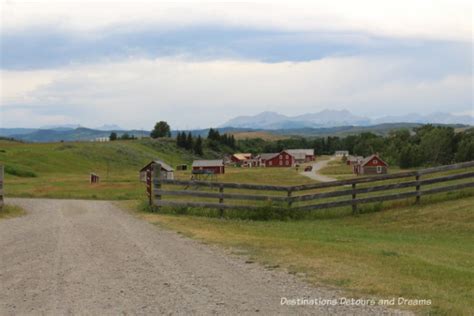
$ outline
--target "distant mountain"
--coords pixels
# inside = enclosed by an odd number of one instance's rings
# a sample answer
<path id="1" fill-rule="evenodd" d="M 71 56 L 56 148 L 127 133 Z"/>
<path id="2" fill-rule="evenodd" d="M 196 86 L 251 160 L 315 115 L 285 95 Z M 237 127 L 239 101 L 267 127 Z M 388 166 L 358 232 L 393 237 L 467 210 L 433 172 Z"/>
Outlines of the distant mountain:
<path id="1" fill-rule="evenodd" d="M 113 124 L 105 124 L 103 125 L 95 128 L 96 130 L 107 131 L 119 131 L 124 130 L 124 129 L 117 125 Z"/>
<path id="2" fill-rule="evenodd" d="M 325 128 L 343 126 L 365 126 L 388 123 L 417 123 L 424 124 L 428 123 L 447 124 L 455 124 L 474 125 L 474 118 L 471 116 L 460 116 L 447 113 L 435 113 L 426 115 L 414 114 L 410 114 L 402 116 L 388 116 L 376 119 L 355 115 L 347 110 L 323 110 L 323 111 L 295 116 L 288 116 L 273 112 L 263 112 L 253 116 L 240 116 L 230 120 L 220 126 L 223 127 L 246 128 L 273 130 L 286 129 L 317 128 Z"/>
<path id="3" fill-rule="evenodd" d="M 46 125 L 39 128 L 39 129 L 48 130 L 71 130 L 76 129 L 81 127 L 81 125 L 77 124 L 64 124 L 60 125 Z"/>

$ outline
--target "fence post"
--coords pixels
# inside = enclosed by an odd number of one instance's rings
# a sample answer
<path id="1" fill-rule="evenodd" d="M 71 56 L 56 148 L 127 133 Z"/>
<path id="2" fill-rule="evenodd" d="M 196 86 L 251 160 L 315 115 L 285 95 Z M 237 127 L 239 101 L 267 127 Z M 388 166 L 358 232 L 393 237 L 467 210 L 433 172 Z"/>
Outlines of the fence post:
<path id="1" fill-rule="evenodd" d="M 223 195 L 224 191 L 224 187 L 222 183 L 219 187 L 219 191 L 220 195 L 219 199 L 219 203 L 222 204 L 224 203 L 224 199 Z M 220 208 L 219 211 L 219 216 L 222 217 L 223 217 L 224 213 L 224 208 Z"/>
<path id="2" fill-rule="evenodd" d="M 420 183 L 417 183 L 416 188 L 416 204 L 420 203 L 421 194 L 420 193 L 420 187 L 421 187 Z M 416 176 L 416 181 L 418 182 L 420 180 L 420 176 L 418 173 Z"/>
<path id="3" fill-rule="evenodd" d="M 290 187 L 287 192 L 288 203 L 288 207 L 291 208 L 292 206 L 292 199 L 291 201 L 292 194 L 292 190 Z"/>
<path id="4" fill-rule="evenodd" d="M 355 203 L 352 204 L 352 209 L 353 215 L 358 215 L 358 211 L 357 204 Z M 356 198 L 356 192 L 355 194 L 356 187 L 356 183 L 353 183 L 352 186 L 352 191 L 353 189 L 352 196 L 352 197 L 353 202 Z"/>
<path id="5" fill-rule="evenodd" d="M 153 183 L 152 192 L 153 200 L 161 200 L 161 194 L 155 194 L 155 189 L 161 189 L 161 180 L 160 182 L 161 174 L 161 164 L 155 164 L 153 165 L 152 166 L 152 175 Z M 160 206 L 155 206 L 158 207 Z"/>
<path id="6" fill-rule="evenodd" d="M 0 211 L 3 207 L 4 201 L 3 185 L 4 175 L 4 166 L 2 165 L 0 165 Z"/>

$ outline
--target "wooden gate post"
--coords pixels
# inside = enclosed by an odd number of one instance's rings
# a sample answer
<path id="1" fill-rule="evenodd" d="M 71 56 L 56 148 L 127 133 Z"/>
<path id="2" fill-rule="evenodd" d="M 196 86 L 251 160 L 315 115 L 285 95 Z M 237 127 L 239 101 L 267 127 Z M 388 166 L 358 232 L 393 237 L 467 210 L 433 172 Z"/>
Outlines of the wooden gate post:
<path id="1" fill-rule="evenodd" d="M 2 165 L 0 165 L 0 211 L 3 207 L 4 201 L 3 190 L 4 172 L 4 166 Z"/>
<path id="2" fill-rule="evenodd" d="M 288 207 L 291 208 L 292 206 L 292 199 L 291 201 L 292 194 L 292 190 L 290 187 L 287 192 L 288 203 Z"/>
<path id="3" fill-rule="evenodd" d="M 152 175 L 153 185 L 152 189 L 153 203 L 154 205 L 155 200 L 159 201 L 162 198 L 160 193 L 158 193 L 154 190 L 160 190 L 161 188 L 161 180 L 160 182 L 161 176 L 161 164 L 155 164 L 153 165 L 152 166 Z M 155 206 L 159 208 L 159 205 L 155 205 Z"/>
<path id="4" fill-rule="evenodd" d="M 219 187 L 219 191 L 220 195 L 219 199 L 219 203 L 222 204 L 224 203 L 224 196 L 223 198 L 224 190 L 224 186 L 221 184 Z M 220 212 L 219 216 L 222 217 L 223 217 L 224 213 L 224 208 L 220 208 L 219 211 Z"/>
<path id="5" fill-rule="evenodd" d="M 420 188 L 421 187 L 420 183 L 417 183 L 416 188 L 416 204 L 420 203 L 420 199 L 421 195 Z M 416 180 L 417 182 L 420 181 L 420 176 L 418 173 L 416 176 Z"/>
<path id="6" fill-rule="evenodd" d="M 353 216 L 354 215 L 358 215 L 358 211 L 357 204 L 354 202 L 353 202 L 352 207 Z M 356 183 L 353 183 L 352 186 L 352 191 L 353 189 L 352 196 L 352 200 L 354 201 L 356 198 L 356 192 L 355 194 L 356 187 Z"/>

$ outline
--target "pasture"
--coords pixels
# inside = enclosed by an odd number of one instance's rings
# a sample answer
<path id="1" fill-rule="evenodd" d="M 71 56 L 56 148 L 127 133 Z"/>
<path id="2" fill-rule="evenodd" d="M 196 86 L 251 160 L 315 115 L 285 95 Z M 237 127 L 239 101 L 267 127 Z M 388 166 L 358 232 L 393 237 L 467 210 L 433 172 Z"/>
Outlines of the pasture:
<path id="1" fill-rule="evenodd" d="M 0 164 L 5 164 L 5 195 L 19 197 L 64 198 L 98 199 L 109 200 L 143 199 L 145 195 L 145 186 L 139 180 L 138 170 L 152 159 L 160 158 L 173 166 L 180 164 L 188 164 L 189 168 L 195 157 L 187 151 L 177 148 L 173 139 L 145 140 L 117 141 L 104 143 L 84 142 L 62 143 L 23 143 L 0 140 Z M 292 185 L 300 183 L 310 183 L 309 179 L 298 174 L 295 169 L 283 168 L 272 169 L 256 168 L 251 169 L 226 167 L 226 174 L 220 175 L 217 180 L 227 182 L 238 182 Z M 175 171 L 175 178 L 189 180 L 191 176 L 191 170 L 186 171 Z M 100 183 L 91 185 L 89 179 L 89 172 L 94 172 L 100 175 Z"/>
<path id="2" fill-rule="evenodd" d="M 349 216 L 336 216 L 332 213 L 321 212 L 319 220 L 283 221 L 266 221 L 224 220 L 216 218 L 163 214 L 135 211 L 137 215 L 155 224 L 169 228 L 207 243 L 216 244 L 232 249 L 235 253 L 247 255 L 270 269 L 281 268 L 299 275 L 317 285 L 341 288 L 349 295 L 369 297 L 399 297 L 425 299 L 432 299 L 433 305 L 424 307 L 402 306 L 422 313 L 441 314 L 472 314 L 474 309 L 474 215 L 472 208 L 474 202 L 471 192 L 452 192 L 441 197 L 435 196 L 422 200 L 420 206 L 400 202 L 383 211 L 363 214 L 357 217 Z M 136 209 L 134 204 L 127 202 L 128 207 Z"/>

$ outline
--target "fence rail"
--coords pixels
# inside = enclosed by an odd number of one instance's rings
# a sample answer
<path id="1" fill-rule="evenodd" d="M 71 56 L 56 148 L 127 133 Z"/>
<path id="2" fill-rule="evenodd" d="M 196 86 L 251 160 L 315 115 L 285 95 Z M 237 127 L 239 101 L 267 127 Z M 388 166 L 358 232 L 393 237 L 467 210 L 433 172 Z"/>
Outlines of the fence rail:
<path id="1" fill-rule="evenodd" d="M 4 204 L 4 195 L 3 191 L 4 175 L 4 166 L 2 165 L 0 165 L 0 210 L 1 210 Z"/>
<path id="2" fill-rule="evenodd" d="M 315 183 L 293 186 L 282 186 L 199 181 L 174 180 L 160 179 L 157 171 L 161 167 L 156 165 L 153 173 L 153 204 L 157 206 L 200 207 L 207 208 L 227 209 L 253 209 L 263 207 L 255 204 L 255 201 L 277 202 L 279 207 L 283 206 L 298 210 L 313 210 L 351 205 L 354 213 L 358 212 L 357 206 L 361 204 L 394 200 L 415 197 L 418 204 L 422 196 L 474 187 L 474 171 L 470 170 L 466 172 L 422 179 L 423 176 L 450 171 L 457 171 L 474 167 L 474 161 L 393 174 L 364 177 L 321 183 Z M 425 186 L 446 182 L 466 179 L 471 181 L 421 190 Z M 402 192 L 391 192 L 381 195 L 365 197 L 360 197 L 361 194 L 368 194 L 409 188 L 414 187 L 414 191 Z M 380 182 L 401 179 L 402 182 L 366 186 L 376 182 Z M 231 204 L 226 202 L 230 200 L 252 201 L 252 204 Z M 224 192 L 225 189 L 238 190 L 252 190 L 251 194 L 238 192 L 234 193 Z M 163 185 L 172 186 L 185 186 L 180 190 L 169 190 L 163 189 Z M 322 199 L 349 196 L 347 199 L 321 202 Z M 337 190 L 317 192 L 319 189 L 337 188 Z M 172 199 L 163 199 L 170 196 L 181 197 Z M 215 191 L 197 191 L 201 188 Z M 214 199 L 214 201 L 203 201 L 198 199 Z M 194 197 L 193 201 L 185 200 L 190 197 Z M 406 179 L 414 176 L 414 180 Z M 364 187 L 357 187 L 357 185 L 364 185 Z M 307 202 L 314 204 L 300 204 Z M 263 194 L 254 194 L 261 191 Z M 275 194 L 267 194 L 271 191 Z"/>

